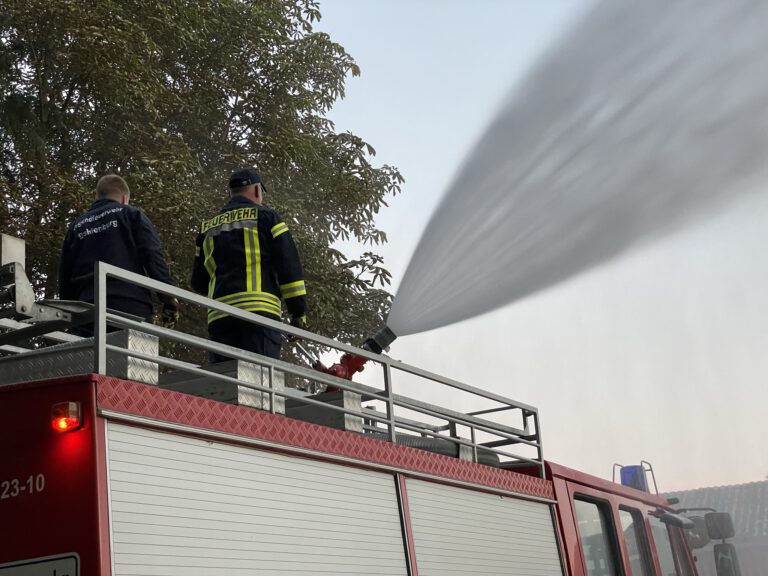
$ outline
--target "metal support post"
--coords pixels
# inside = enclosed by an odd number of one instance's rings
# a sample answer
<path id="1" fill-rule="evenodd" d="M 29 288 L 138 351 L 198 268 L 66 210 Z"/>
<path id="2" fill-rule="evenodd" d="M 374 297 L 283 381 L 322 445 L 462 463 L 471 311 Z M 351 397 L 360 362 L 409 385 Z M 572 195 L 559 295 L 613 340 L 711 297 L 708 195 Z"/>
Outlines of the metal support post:
<path id="1" fill-rule="evenodd" d="M 268 371 L 269 369 L 269 401 L 270 407 L 269 409 L 272 414 L 276 413 L 275 399 L 275 395 L 274 366 L 270 365 Z"/>
<path id="2" fill-rule="evenodd" d="M 107 301 L 107 275 L 101 262 L 96 262 L 94 269 L 94 278 L 95 282 L 94 297 L 94 320 L 93 324 L 94 328 L 94 372 L 101 374 L 107 374 L 107 358 L 106 341 L 107 323 L 106 319 Z"/>
<path id="3" fill-rule="evenodd" d="M 389 431 L 389 438 L 391 442 L 396 443 L 397 436 L 396 433 L 393 396 L 391 381 L 391 368 L 389 362 L 385 361 L 383 365 L 384 371 L 384 387 L 386 399 L 386 414 Z"/>

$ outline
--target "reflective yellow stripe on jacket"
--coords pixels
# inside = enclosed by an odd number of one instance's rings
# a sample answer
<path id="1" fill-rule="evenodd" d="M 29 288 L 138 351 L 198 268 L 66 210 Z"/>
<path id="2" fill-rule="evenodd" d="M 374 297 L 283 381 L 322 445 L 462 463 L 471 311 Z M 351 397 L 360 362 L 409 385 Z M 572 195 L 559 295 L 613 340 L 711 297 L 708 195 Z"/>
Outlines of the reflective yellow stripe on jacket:
<path id="1" fill-rule="evenodd" d="M 269 293 L 252 291 L 238 293 L 216 298 L 217 301 L 234 306 L 240 309 L 256 313 L 265 313 L 280 318 L 282 312 L 280 299 Z M 216 310 L 208 310 L 208 323 L 227 316 L 230 314 Z"/>
<path id="2" fill-rule="evenodd" d="M 209 298 L 213 297 L 215 287 L 216 275 L 216 265 L 213 254 L 214 250 L 214 237 L 206 237 L 203 243 L 204 262 L 204 266 L 210 277 L 208 289 L 208 296 Z"/>
<path id="3" fill-rule="evenodd" d="M 284 222 L 280 222 L 271 228 L 271 233 L 274 239 L 275 238 L 288 231 L 288 227 Z"/>
<path id="4" fill-rule="evenodd" d="M 298 281 L 281 285 L 279 286 L 282 296 L 286 299 L 294 297 L 306 295 L 306 289 L 304 281 Z"/>
<path id="5" fill-rule="evenodd" d="M 248 292 L 252 292 L 261 293 L 261 254 L 257 228 L 243 229 L 246 266 L 245 274 L 246 276 L 246 288 Z"/>

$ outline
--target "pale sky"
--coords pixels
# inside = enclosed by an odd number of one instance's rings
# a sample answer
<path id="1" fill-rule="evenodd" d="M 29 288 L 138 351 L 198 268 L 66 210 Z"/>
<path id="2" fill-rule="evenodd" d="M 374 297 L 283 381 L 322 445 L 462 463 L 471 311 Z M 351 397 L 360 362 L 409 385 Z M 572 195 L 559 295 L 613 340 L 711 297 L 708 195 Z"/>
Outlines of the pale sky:
<path id="1" fill-rule="evenodd" d="M 755 193 L 704 222 L 549 290 L 473 320 L 396 340 L 389 353 L 394 358 L 538 407 L 541 415 L 545 458 L 609 479 L 613 463 L 652 462 L 661 491 L 763 480 L 768 476 L 768 417 L 768 353 L 768 271 L 762 249 L 768 238 L 768 197 Z M 397 286 L 431 213 L 463 160 L 512 88 L 569 23 L 589 4 L 584 0 L 321 0 L 321 29 L 346 48 L 362 68 L 362 77 L 348 80 L 346 99 L 337 104 L 331 115 L 339 130 L 351 130 L 377 148 L 376 162 L 398 166 L 406 180 L 402 193 L 377 220 L 391 241 L 380 250 Z M 395 383 L 397 393 L 418 397 L 417 391 Z"/>

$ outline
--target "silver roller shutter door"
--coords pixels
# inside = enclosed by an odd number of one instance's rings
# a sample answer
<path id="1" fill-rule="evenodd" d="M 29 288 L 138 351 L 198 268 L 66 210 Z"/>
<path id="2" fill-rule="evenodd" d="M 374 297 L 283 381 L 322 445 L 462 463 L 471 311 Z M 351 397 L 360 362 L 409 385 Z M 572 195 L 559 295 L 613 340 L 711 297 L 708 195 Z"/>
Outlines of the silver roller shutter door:
<path id="1" fill-rule="evenodd" d="M 403 541 L 393 476 L 248 448 L 108 422 L 109 487 L 114 575 L 191 576 L 347 574 L 406 575 Z"/>
<path id="2" fill-rule="evenodd" d="M 563 576 L 552 515 L 548 504 L 495 495 L 408 478 L 406 484 L 419 576 L 454 575 Z"/>

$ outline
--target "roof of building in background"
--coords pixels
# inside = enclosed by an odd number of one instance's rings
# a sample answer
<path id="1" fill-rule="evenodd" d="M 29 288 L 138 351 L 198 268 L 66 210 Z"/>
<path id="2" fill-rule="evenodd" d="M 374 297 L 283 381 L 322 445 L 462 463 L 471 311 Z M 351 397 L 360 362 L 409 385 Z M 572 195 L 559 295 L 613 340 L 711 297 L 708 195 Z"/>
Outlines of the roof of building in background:
<path id="1" fill-rule="evenodd" d="M 680 503 L 674 506 L 678 508 L 709 507 L 721 512 L 729 512 L 732 516 L 737 537 L 768 537 L 768 481 L 759 481 L 744 484 L 725 486 L 708 487 L 669 493 L 665 496 L 678 498 Z"/>

